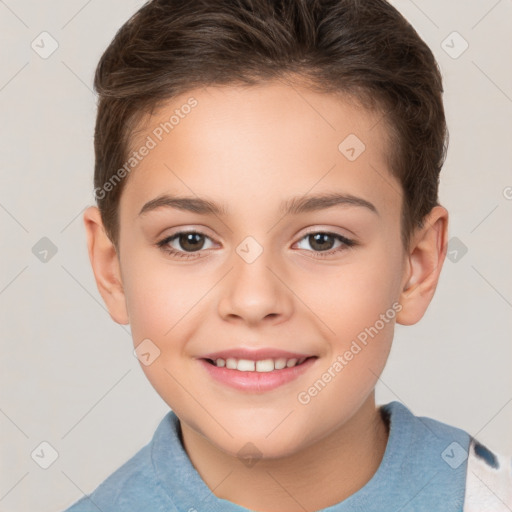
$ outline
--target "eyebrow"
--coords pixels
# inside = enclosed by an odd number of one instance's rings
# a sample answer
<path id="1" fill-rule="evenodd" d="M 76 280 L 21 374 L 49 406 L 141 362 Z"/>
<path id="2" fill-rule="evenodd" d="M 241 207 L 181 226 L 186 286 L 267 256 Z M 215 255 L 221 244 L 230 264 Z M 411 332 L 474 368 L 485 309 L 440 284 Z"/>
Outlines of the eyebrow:
<path id="1" fill-rule="evenodd" d="M 326 209 L 337 205 L 363 207 L 378 215 L 380 215 L 376 207 L 370 202 L 364 199 L 350 194 L 328 193 L 324 194 L 292 197 L 280 204 L 280 212 L 284 214 L 298 214 Z M 209 200 L 197 197 L 173 196 L 166 194 L 160 196 L 145 203 L 139 213 L 139 216 L 162 207 L 168 207 L 200 214 L 226 215 L 228 210 L 225 205 L 220 205 Z"/>

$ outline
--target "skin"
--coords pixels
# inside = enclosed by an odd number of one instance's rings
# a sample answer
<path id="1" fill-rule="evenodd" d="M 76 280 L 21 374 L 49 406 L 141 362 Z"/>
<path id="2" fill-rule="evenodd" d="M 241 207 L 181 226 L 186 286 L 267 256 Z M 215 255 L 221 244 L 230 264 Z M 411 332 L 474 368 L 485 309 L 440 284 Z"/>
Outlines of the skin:
<path id="1" fill-rule="evenodd" d="M 131 326 L 135 347 L 148 337 L 161 352 L 150 366 L 140 365 L 155 389 L 180 418 L 184 446 L 195 468 L 215 495 L 254 510 L 265 512 L 315 510 L 338 503 L 365 485 L 379 468 L 389 435 L 375 404 L 374 388 L 390 352 L 395 321 L 408 326 L 420 320 L 432 299 L 445 256 L 449 213 L 441 206 L 434 207 L 422 228 L 412 234 L 410 247 L 404 250 L 400 238 L 401 187 L 387 168 L 387 130 L 379 115 L 365 110 L 343 97 L 312 92 L 306 88 L 277 82 L 251 87 L 222 86 L 199 89 L 175 98 L 142 123 L 133 144 L 134 149 L 192 95 L 199 103 L 137 166 L 128 176 L 119 205 L 120 233 L 117 250 L 105 234 L 98 208 L 90 207 L 84 215 L 90 257 L 98 288 L 114 321 Z M 198 361 L 202 354 L 237 347 L 274 347 L 318 356 L 313 366 L 295 380 L 263 394 L 237 391 L 213 380 Z M 400 312 L 306 405 L 297 400 L 298 393 L 308 389 L 365 328 L 373 325 L 395 303 L 401 306 Z M 313 212 L 283 215 L 278 208 L 285 198 L 335 191 L 363 198 L 375 205 L 378 215 L 367 208 L 344 204 Z M 199 214 L 164 206 L 139 216 L 142 205 L 164 193 L 205 198 L 226 205 L 226 215 Z M 204 248 L 188 259 L 169 255 L 157 243 L 169 236 L 191 228 L 205 233 Z M 358 242 L 353 248 L 328 239 L 338 252 L 322 258 L 307 233 L 334 233 Z M 367 147 L 356 160 L 351 162 L 337 149 L 340 142 L 353 132 Z M 253 263 L 247 263 L 235 250 L 248 235 L 256 239 L 264 251 Z M 263 456 L 250 468 L 236 454 L 249 441 Z M 183 252 L 187 250 L 176 240 L 168 245 Z"/>

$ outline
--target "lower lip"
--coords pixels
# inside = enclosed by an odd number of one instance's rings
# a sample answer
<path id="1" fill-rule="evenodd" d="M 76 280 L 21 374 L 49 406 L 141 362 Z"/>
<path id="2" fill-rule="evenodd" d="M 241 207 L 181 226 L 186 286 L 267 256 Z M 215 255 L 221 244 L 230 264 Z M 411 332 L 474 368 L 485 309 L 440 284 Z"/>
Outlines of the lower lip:
<path id="1" fill-rule="evenodd" d="M 226 385 L 239 390 L 250 392 L 265 392 L 270 391 L 292 381 L 297 378 L 309 369 L 315 362 L 317 358 L 308 358 L 304 363 L 297 366 L 269 372 L 262 372 L 250 371 L 244 372 L 223 367 L 218 367 L 202 359 L 198 360 L 214 379 Z"/>

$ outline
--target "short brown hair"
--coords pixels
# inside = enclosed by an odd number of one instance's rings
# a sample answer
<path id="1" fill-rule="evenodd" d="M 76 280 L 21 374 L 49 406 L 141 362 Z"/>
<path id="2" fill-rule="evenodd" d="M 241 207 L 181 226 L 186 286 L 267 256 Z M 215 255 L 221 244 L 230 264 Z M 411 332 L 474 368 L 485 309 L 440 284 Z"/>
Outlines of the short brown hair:
<path id="1" fill-rule="evenodd" d="M 209 85 L 240 84 L 254 85 L 294 75 L 318 92 L 347 94 L 369 108 L 382 113 L 393 148 L 387 156 L 391 172 L 402 185 L 403 195 L 401 229 L 403 246 L 407 249 L 413 229 L 423 226 L 425 216 L 438 204 L 439 174 L 445 159 L 448 140 L 442 97 L 442 78 L 433 54 L 414 29 L 395 8 L 383 0 L 153 0 L 148 2 L 122 26 L 101 58 L 96 71 L 94 86 L 99 95 L 95 137 L 95 189 L 104 192 L 96 197 L 107 235 L 117 246 L 119 231 L 118 206 L 125 179 L 105 193 L 103 187 L 126 162 L 132 135 L 142 117 L 166 101 L 195 88 Z"/>

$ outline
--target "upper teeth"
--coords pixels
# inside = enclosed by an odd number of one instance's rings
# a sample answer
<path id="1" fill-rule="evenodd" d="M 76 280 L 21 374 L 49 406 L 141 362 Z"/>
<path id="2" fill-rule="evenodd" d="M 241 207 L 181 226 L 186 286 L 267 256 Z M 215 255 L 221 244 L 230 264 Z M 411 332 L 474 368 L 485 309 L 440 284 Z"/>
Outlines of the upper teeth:
<path id="1" fill-rule="evenodd" d="M 254 361 L 252 360 L 229 358 L 225 359 L 220 358 L 213 361 L 214 364 L 218 367 L 223 367 L 240 371 L 245 371 L 268 372 L 275 370 L 273 369 L 279 370 L 288 367 L 292 367 L 298 364 L 302 364 L 307 358 L 296 359 L 298 358 L 285 359 L 287 358 L 267 359 Z"/>

